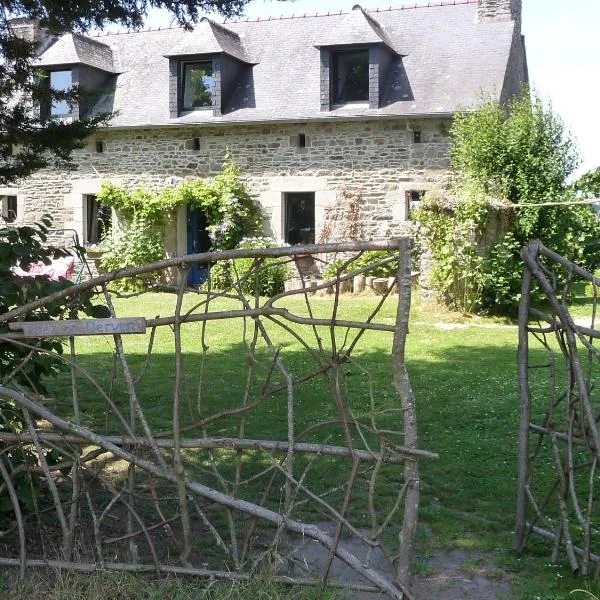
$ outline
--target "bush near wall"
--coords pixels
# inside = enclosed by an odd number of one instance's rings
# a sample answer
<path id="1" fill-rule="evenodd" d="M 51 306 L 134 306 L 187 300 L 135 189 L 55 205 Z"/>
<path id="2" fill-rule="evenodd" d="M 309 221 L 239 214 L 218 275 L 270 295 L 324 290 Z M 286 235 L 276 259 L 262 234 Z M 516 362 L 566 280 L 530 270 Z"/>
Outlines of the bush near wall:
<path id="1" fill-rule="evenodd" d="M 222 261 L 212 266 L 210 270 L 211 285 L 217 289 L 226 290 L 236 286 L 238 282 L 242 282 L 242 290 L 245 294 L 253 296 L 258 292 L 260 296 L 270 297 L 284 291 L 284 284 L 290 275 L 290 269 L 286 264 L 282 264 L 281 259 L 267 258 L 260 263 L 260 268 L 252 272 L 255 266 L 255 259 L 236 259 L 228 262 Z M 263 237 L 242 239 L 236 248 L 245 249 L 267 248 L 279 246 L 272 239 Z"/>
<path id="2" fill-rule="evenodd" d="M 565 129 L 561 119 L 537 97 L 526 90 L 506 107 L 486 99 L 477 110 L 460 112 L 456 116 L 450 133 L 453 180 L 449 195 L 456 200 L 449 211 L 437 211 L 426 203 L 416 218 L 420 221 L 423 244 L 430 248 L 435 262 L 430 278 L 442 298 L 453 308 L 467 312 L 479 310 L 515 314 L 518 308 L 523 270 L 519 252 L 531 239 L 539 239 L 549 248 L 591 270 L 600 264 L 598 248 L 600 224 L 590 205 L 559 204 L 574 202 L 578 197 L 578 187 L 567 182 L 580 162 L 575 142 Z M 496 198 L 506 203 L 503 232 L 494 244 L 482 244 L 489 222 L 490 198 Z M 590 174 L 587 178 L 587 187 L 596 180 Z"/>

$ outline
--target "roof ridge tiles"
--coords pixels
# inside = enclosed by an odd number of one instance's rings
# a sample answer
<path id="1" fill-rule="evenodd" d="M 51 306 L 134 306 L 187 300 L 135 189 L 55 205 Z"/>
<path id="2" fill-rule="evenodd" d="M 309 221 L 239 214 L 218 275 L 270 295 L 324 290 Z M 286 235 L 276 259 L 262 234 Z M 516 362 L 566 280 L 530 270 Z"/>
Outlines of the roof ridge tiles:
<path id="1" fill-rule="evenodd" d="M 431 8 L 449 6 L 473 4 L 477 4 L 479 0 L 438 0 L 428 2 L 424 4 L 411 3 L 411 4 L 390 5 L 386 7 L 376 7 L 363 9 L 367 13 L 376 13 Z M 294 19 L 319 18 L 342 15 L 351 13 L 351 10 L 347 11 L 342 10 L 338 11 L 329 11 L 326 13 L 307 13 L 264 17 L 227 19 L 223 21 L 213 21 L 213 23 L 226 26 L 229 23 L 252 22 L 263 22 L 289 20 Z M 158 27 L 110 32 L 98 32 L 90 35 L 89 37 L 99 37 L 115 35 L 123 35 L 156 31 L 162 31 L 172 29 L 184 29 L 179 25 Z"/>

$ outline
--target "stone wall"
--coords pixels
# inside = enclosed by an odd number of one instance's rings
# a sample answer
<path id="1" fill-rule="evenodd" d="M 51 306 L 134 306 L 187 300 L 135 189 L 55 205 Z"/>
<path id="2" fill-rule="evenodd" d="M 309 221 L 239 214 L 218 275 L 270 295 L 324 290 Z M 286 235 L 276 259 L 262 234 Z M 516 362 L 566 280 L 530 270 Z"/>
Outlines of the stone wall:
<path id="1" fill-rule="evenodd" d="M 19 220 L 31 220 L 46 212 L 53 214 L 56 227 L 71 227 L 77 230 L 85 243 L 85 219 L 84 194 L 95 194 L 105 178 L 131 187 L 142 183 L 153 186 L 171 185 L 181 178 L 211 177 L 219 172 L 226 152 L 231 150 L 235 163 L 241 168 L 251 190 L 263 204 L 269 217 L 266 230 L 281 242 L 283 222 L 283 193 L 288 192 L 315 191 L 317 240 L 323 227 L 326 212 L 337 204 L 342 186 L 361 191 L 360 217 L 363 237 L 376 239 L 399 235 L 406 225 L 405 192 L 411 189 L 428 189 L 448 176 L 448 144 L 445 136 L 450 122 L 438 119 L 407 120 L 397 119 L 376 121 L 216 127 L 178 127 L 157 129 L 103 130 L 82 150 L 75 153 L 76 171 L 65 171 L 50 169 L 40 171 L 17 186 L 22 209 Z M 176 252 L 184 252 L 185 218 L 178 215 L 179 240 Z M 421 143 L 414 143 L 413 131 L 420 131 Z M 299 135 L 304 133 L 306 147 L 299 147 Z M 103 153 L 96 152 L 96 141 L 102 141 Z"/>

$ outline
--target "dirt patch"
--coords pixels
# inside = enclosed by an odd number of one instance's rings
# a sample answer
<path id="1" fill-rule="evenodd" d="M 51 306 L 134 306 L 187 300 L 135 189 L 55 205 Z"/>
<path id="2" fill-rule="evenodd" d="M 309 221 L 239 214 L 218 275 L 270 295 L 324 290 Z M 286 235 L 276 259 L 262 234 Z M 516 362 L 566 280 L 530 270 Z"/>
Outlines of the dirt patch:
<path id="1" fill-rule="evenodd" d="M 411 592 L 415 600 L 503 600 L 509 598 L 510 592 L 509 576 L 495 565 L 490 557 L 461 549 L 452 549 L 437 553 L 429 558 L 416 560 L 412 581 Z M 322 545 L 312 539 L 287 539 L 293 546 L 292 552 L 282 570 L 286 574 L 297 577 L 320 576 L 326 563 L 328 552 Z M 369 585 L 368 581 L 359 576 L 355 571 L 336 558 L 331 565 L 329 581 Z M 375 549 L 371 554 L 369 566 L 389 580 L 393 580 L 393 568 L 380 549 Z M 364 561 L 367 557 L 365 545 L 356 539 L 342 539 L 341 546 Z M 380 593 L 346 591 L 343 596 L 355 600 L 381 600 L 384 596 Z M 329 524 L 319 523 L 320 527 L 326 531 Z"/>
<path id="2" fill-rule="evenodd" d="M 416 600 L 502 600 L 508 598 L 510 594 L 510 585 L 506 573 L 498 569 L 489 558 L 459 549 L 455 549 L 448 551 L 441 552 L 429 559 L 418 563 L 420 572 L 414 575 L 411 590 Z"/>

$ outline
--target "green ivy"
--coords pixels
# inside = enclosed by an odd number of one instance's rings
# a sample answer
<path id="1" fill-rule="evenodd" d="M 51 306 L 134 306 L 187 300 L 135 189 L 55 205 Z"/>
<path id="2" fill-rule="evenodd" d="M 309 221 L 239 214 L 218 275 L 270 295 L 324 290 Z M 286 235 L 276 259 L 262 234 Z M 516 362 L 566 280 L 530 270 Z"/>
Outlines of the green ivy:
<path id="1" fill-rule="evenodd" d="M 431 275 L 431 282 L 436 288 L 447 305 L 453 309 L 468 313 L 474 312 L 479 306 L 481 297 L 482 281 L 481 267 L 482 263 L 481 248 L 482 241 L 490 215 L 490 206 L 488 200 L 475 190 L 472 190 L 458 202 L 451 201 L 438 191 L 427 192 L 423 200 L 421 208 L 415 212 L 415 219 L 420 223 L 419 234 L 422 243 L 431 249 L 433 261 Z"/>
<path id="2" fill-rule="evenodd" d="M 115 235 L 110 243 L 103 242 L 104 250 L 101 261 L 102 270 L 110 271 L 160 261 L 164 257 L 165 239 L 165 230 L 140 212 L 133 214 L 126 224 L 123 235 Z M 149 273 L 142 277 L 121 279 L 116 286 L 122 291 L 135 291 L 143 288 L 148 284 L 155 282 L 160 273 Z"/>
<path id="3" fill-rule="evenodd" d="M 226 155 L 223 171 L 212 180 L 185 181 L 176 186 L 154 191 L 143 187 L 132 190 L 104 181 L 97 199 L 101 204 L 116 209 L 121 224 L 108 234 L 102 244 L 104 252 L 100 267 L 107 270 L 131 267 L 162 259 L 165 254 L 165 227 L 174 217 L 178 208 L 184 206 L 200 209 L 206 217 L 212 250 L 233 249 L 244 236 L 255 233 L 262 226 L 263 215 L 260 205 L 250 194 L 230 156 Z M 138 287 L 144 283 L 139 280 L 120 284 L 130 287 Z"/>

